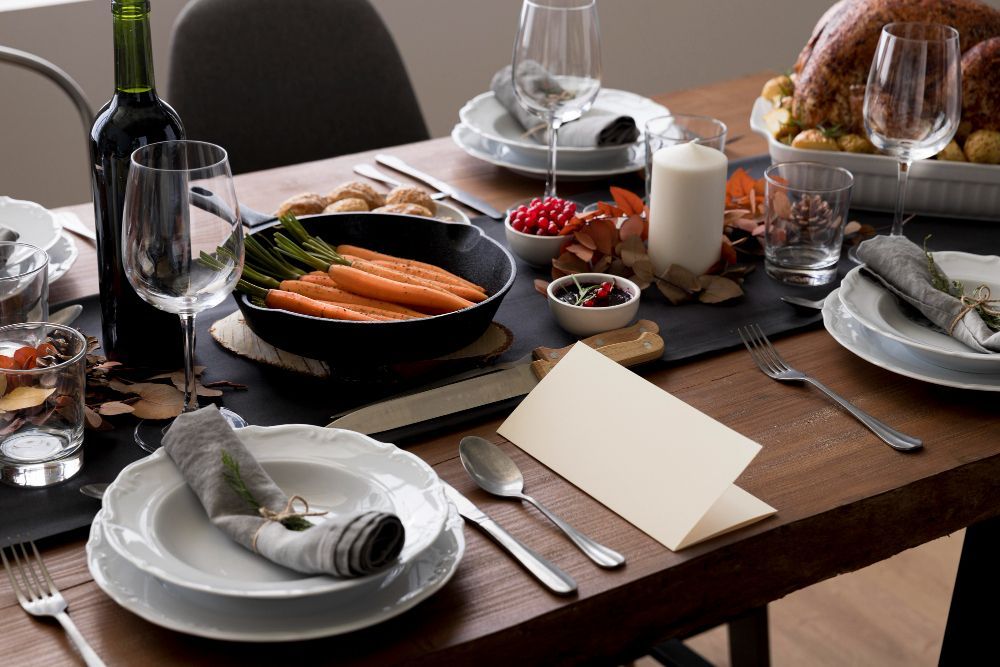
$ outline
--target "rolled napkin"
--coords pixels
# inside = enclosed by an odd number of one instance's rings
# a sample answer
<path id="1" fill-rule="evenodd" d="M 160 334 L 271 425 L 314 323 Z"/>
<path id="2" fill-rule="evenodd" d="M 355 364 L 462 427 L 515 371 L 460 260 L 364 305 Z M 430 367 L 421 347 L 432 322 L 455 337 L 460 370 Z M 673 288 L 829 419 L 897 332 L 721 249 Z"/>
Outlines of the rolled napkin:
<path id="1" fill-rule="evenodd" d="M 992 300 L 988 293 L 978 289 L 978 285 L 967 286 L 975 291 L 959 298 L 935 287 L 927 255 L 922 248 L 902 236 L 876 236 L 862 243 L 858 248 L 859 257 L 874 276 L 891 292 L 916 308 L 935 324 L 975 351 L 983 353 L 1000 353 L 1000 332 L 991 331 L 975 308 L 980 303 L 995 312 L 1000 307 L 1000 303 Z M 950 286 L 953 282 L 935 265 L 940 278 Z"/>
<path id="2" fill-rule="evenodd" d="M 1 224 L 0 225 L 0 242 L 16 242 L 19 238 L 19 233 Z M 8 246 L 0 246 L 0 265 L 5 265 L 9 259 L 13 249 Z"/>
<path id="3" fill-rule="evenodd" d="M 327 514 L 309 511 L 307 502 L 299 496 L 288 497 L 269 477 L 213 405 L 177 417 L 163 440 L 166 451 L 201 502 L 212 523 L 241 545 L 278 564 L 306 574 L 327 574 L 344 578 L 375 574 L 395 561 L 404 544 L 404 528 L 398 516 L 372 510 L 351 516 L 333 516 L 311 527 L 306 517 Z"/>
<path id="4" fill-rule="evenodd" d="M 589 110 L 581 118 L 559 127 L 558 145 L 565 147 L 590 147 L 624 145 L 632 143 L 638 139 L 640 133 L 633 118 L 626 116 L 616 116 Z M 530 136 L 540 143 L 547 141 L 545 121 L 527 110 L 519 102 L 513 90 L 512 65 L 507 65 L 493 76 L 490 87 L 499 103 L 511 114 Z M 528 60 L 519 64 L 518 73 L 526 88 L 552 95 L 559 95 L 563 90 L 556 80 L 536 61 Z"/>

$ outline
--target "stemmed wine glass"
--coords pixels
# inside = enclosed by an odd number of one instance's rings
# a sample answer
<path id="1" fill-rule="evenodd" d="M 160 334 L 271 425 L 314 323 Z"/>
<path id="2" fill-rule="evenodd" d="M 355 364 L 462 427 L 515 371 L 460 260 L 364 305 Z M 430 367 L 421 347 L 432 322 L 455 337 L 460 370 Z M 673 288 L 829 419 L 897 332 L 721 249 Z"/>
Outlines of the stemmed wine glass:
<path id="1" fill-rule="evenodd" d="M 541 117 L 548 126 L 548 167 L 545 197 L 556 197 L 557 132 L 563 124 L 580 118 L 592 105 L 600 89 L 601 81 L 600 39 L 596 0 L 524 0 L 512 60 L 513 89 L 520 104 L 532 113 Z"/>
<path id="2" fill-rule="evenodd" d="M 865 94 L 863 112 L 866 130 L 873 145 L 898 159 L 898 181 L 892 235 L 902 235 L 903 212 L 908 173 L 912 161 L 934 156 L 951 141 L 959 125 L 961 102 L 959 32 L 952 27 L 936 24 L 912 23 L 892 23 L 883 27 L 870 71 Z"/>
<path id="3" fill-rule="evenodd" d="M 140 297 L 157 308 L 179 315 L 184 331 L 184 412 L 198 409 L 194 368 L 195 314 L 219 304 L 231 293 L 241 273 L 243 264 L 243 234 L 238 205 L 226 150 L 213 144 L 195 141 L 165 141 L 144 146 L 133 152 L 126 190 L 122 229 L 123 264 L 127 278 Z M 235 213 L 227 218 L 201 210 L 191 203 L 190 189 L 193 185 L 213 192 Z M 144 428 L 140 423 L 135 433 L 137 443 L 149 452 L 159 446 L 163 428 Z M 230 423 L 243 421 L 234 413 L 230 413 Z"/>

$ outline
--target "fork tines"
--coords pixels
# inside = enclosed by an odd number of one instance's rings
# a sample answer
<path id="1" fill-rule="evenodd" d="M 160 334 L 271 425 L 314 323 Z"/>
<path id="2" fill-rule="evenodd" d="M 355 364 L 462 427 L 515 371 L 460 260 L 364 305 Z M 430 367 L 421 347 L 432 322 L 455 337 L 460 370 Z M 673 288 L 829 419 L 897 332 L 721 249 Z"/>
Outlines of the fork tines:
<path id="1" fill-rule="evenodd" d="M 738 334 L 756 364 L 765 374 L 772 376 L 789 370 L 789 366 L 777 351 L 759 326 L 754 323 L 737 329 Z"/>
<path id="2" fill-rule="evenodd" d="M 46 567 L 34 543 L 30 542 L 11 545 L 10 550 L 13 561 L 13 566 L 8 560 L 5 548 L 0 548 L 0 557 L 7 572 L 13 591 L 22 605 L 33 600 L 37 600 L 49 595 L 55 595 L 57 591 Z M 28 552 L 26 544 L 30 545 L 34 558 Z M 15 571 L 20 575 L 21 582 L 19 583 Z M 33 561 L 39 565 L 36 571 Z M 17 554 L 20 547 L 20 556 Z"/>

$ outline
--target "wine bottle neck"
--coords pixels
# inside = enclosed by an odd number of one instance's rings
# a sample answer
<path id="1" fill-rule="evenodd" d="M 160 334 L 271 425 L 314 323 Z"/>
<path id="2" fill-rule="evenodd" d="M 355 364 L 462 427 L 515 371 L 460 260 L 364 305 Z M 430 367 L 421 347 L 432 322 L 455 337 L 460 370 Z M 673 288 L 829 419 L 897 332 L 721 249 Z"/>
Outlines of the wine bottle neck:
<path id="1" fill-rule="evenodd" d="M 114 42 L 115 78 L 116 93 L 138 94 L 147 93 L 155 93 L 155 89 L 149 20 L 150 6 L 148 0 L 112 0 Z"/>

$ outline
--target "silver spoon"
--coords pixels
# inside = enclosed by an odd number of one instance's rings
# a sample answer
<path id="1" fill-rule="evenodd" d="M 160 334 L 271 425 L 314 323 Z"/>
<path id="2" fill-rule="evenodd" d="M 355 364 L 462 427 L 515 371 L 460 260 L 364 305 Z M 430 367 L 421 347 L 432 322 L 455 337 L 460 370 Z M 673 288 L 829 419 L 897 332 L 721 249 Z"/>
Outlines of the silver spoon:
<path id="1" fill-rule="evenodd" d="M 86 484 L 81 486 L 79 490 L 82 494 L 100 500 L 102 499 L 109 485 L 108 483 L 94 483 L 92 484 Z"/>
<path id="2" fill-rule="evenodd" d="M 481 489 L 498 496 L 521 499 L 533 505 L 567 535 L 571 541 L 599 566 L 606 568 L 614 568 L 625 564 L 625 559 L 622 555 L 582 534 L 559 518 L 534 499 L 522 493 L 524 482 L 523 476 L 516 463 L 494 444 L 478 436 L 469 436 L 462 439 L 459 449 L 462 463 L 469 474 Z"/>
<path id="3" fill-rule="evenodd" d="M 811 300 L 793 296 L 781 296 L 780 299 L 784 302 L 794 306 L 804 307 L 809 309 L 822 310 L 824 306 L 825 298 L 827 297 L 817 300 Z"/>

